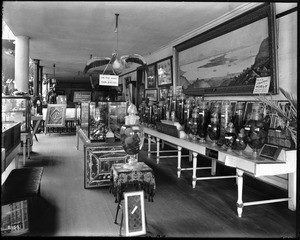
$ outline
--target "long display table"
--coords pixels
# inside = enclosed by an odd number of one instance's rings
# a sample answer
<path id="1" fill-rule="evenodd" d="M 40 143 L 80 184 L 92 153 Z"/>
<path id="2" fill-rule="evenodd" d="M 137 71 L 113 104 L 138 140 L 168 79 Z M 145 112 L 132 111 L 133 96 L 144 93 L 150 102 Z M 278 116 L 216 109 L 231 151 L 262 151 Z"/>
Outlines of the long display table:
<path id="1" fill-rule="evenodd" d="M 275 161 L 265 158 L 260 157 L 256 159 L 252 158 L 251 153 L 245 152 L 242 156 L 234 152 L 235 151 L 228 152 L 220 147 L 214 145 L 210 142 L 204 143 L 200 143 L 174 137 L 146 127 L 144 127 L 144 131 L 148 136 L 148 157 L 152 151 L 151 150 L 151 139 L 152 137 L 156 138 L 156 154 L 157 163 L 159 163 L 160 153 L 160 141 L 162 140 L 177 146 L 178 155 L 177 153 L 178 165 L 177 169 L 178 179 L 180 176 L 182 170 L 193 170 L 192 181 L 192 187 L 195 188 L 197 180 L 203 180 L 229 178 L 236 178 L 237 180 L 238 191 L 237 202 L 237 212 L 239 217 L 241 217 L 243 208 L 245 206 L 286 201 L 288 201 L 288 208 L 293 211 L 296 210 L 296 162 L 297 158 L 296 156 L 297 150 L 292 150 L 288 151 L 282 150 L 278 157 L 277 161 Z M 273 199 L 260 201 L 247 202 L 243 202 L 242 198 L 243 188 L 243 175 L 245 172 L 254 177 L 267 176 L 272 176 L 280 174 L 288 174 L 288 197 L 286 198 Z M 212 161 L 211 171 L 212 177 L 196 177 L 196 171 L 204 168 L 197 168 L 197 159 L 198 154 L 208 156 Z M 215 176 L 216 163 L 217 161 L 224 164 L 226 166 L 236 168 L 236 175 L 230 176 Z M 188 149 L 193 154 L 193 168 L 181 168 L 181 152 L 182 148 Z"/>

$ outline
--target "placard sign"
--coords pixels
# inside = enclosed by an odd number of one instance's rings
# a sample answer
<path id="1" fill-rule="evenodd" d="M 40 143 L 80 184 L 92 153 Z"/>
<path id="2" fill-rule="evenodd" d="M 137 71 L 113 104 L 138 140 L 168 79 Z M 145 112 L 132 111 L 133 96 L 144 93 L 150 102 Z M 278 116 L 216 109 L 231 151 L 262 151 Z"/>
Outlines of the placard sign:
<path id="1" fill-rule="evenodd" d="M 100 74 L 99 79 L 99 85 L 106 86 L 118 86 L 119 80 L 119 76 L 115 75 L 106 75 Z"/>
<path id="2" fill-rule="evenodd" d="M 262 77 L 256 78 L 256 79 L 255 88 L 254 86 L 253 94 L 267 94 L 269 90 L 271 77 L 269 76 L 267 77 Z"/>
<path id="3" fill-rule="evenodd" d="M 89 91 L 75 91 L 74 94 L 73 102 L 78 102 L 91 101 L 91 92 Z"/>

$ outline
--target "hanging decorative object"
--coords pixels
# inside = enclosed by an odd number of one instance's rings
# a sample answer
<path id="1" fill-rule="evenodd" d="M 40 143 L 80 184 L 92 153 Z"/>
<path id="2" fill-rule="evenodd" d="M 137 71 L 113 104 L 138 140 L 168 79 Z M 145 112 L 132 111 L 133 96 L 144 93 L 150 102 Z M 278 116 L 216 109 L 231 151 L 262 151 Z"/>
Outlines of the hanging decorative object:
<path id="1" fill-rule="evenodd" d="M 106 65 L 103 74 L 105 74 L 105 72 L 108 66 L 111 65 L 113 73 L 116 75 L 120 75 L 127 64 L 131 62 L 139 64 L 143 66 L 147 69 L 147 64 L 143 57 L 141 55 L 137 54 L 132 54 L 121 56 L 118 60 L 118 20 L 119 14 L 115 14 L 116 16 L 116 27 L 115 32 L 117 35 L 117 50 L 116 50 L 112 53 L 112 57 L 94 57 L 90 56 L 90 60 L 87 62 L 83 72 L 84 74 L 88 72 L 88 70 L 94 68 Z"/>

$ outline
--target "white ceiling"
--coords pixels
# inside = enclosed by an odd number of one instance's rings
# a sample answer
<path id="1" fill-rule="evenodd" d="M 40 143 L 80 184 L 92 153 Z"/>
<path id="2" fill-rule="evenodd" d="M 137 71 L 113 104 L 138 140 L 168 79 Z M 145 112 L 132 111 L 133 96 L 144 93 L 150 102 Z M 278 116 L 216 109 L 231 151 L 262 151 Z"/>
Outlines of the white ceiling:
<path id="1" fill-rule="evenodd" d="M 135 53 L 145 56 L 187 33 L 231 11 L 246 2 L 127 2 L 92 2 L 28 1 L 24 2 L 18 1 L 3 1 L 3 19 L 9 27 L 15 36 L 28 36 L 30 40 L 30 58 L 40 60 L 40 64 L 49 78 L 53 77 L 53 64 L 55 64 L 55 76 L 60 81 L 84 82 L 88 80 L 88 76 L 84 76 L 82 72 L 90 55 L 104 57 L 110 57 L 112 52 L 117 48 L 117 35 L 114 31 L 116 22 L 115 14 L 119 12 L 118 39 L 118 50 L 120 56 L 127 54 Z"/>

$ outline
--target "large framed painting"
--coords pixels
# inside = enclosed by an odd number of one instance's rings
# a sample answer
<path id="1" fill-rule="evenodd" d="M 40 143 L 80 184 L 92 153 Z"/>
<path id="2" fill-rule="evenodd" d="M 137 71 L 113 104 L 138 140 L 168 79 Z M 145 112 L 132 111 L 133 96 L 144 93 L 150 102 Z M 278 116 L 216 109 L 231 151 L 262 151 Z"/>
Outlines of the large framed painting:
<path id="1" fill-rule="evenodd" d="M 260 87 L 262 87 L 261 82 L 266 83 L 267 88 L 265 93 L 272 94 L 278 93 L 278 84 L 276 71 L 277 59 L 275 28 L 276 21 L 274 7 L 274 3 L 265 3 L 241 15 L 219 25 L 203 33 L 176 46 L 174 55 L 178 64 L 177 69 L 177 86 L 182 86 L 184 94 L 191 95 L 252 95 L 257 93 Z"/>
<path id="2" fill-rule="evenodd" d="M 153 65 L 149 65 L 148 68 L 147 84 L 147 88 L 156 88 L 156 69 L 155 64 L 151 64 Z"/>
<path id="3" fill-rule="evenodd" d="M 171 58 L 169 58 L 162 61 L 158 62 L 157 63 L 157 70 L 158 82 L 158 86 L 172 85 L 173 82 L 172 77 L 172 63 Z"/>
<path id="4" fill-rule="evenodd" d="M 65 126 L 66 110 L 66 104 L 48 104 L 47 109 L 46 119 L 45 124 L 46 127 L 63 127 Z"/>

